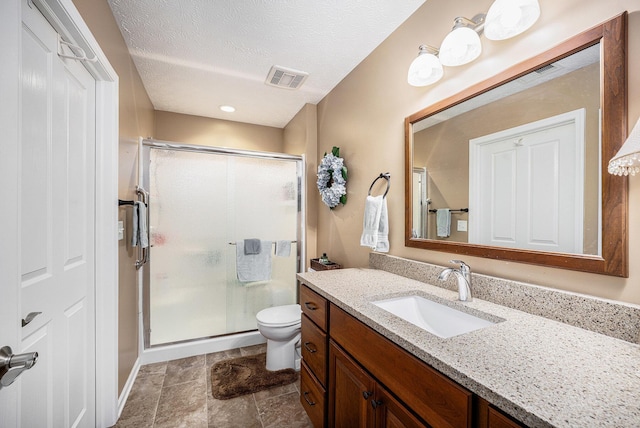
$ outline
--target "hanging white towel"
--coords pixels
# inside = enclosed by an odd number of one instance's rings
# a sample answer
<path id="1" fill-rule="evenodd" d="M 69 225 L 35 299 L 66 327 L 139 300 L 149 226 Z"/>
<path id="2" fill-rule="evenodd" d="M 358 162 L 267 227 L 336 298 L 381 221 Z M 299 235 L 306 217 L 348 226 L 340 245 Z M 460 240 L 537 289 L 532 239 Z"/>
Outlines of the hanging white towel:
<path id="1" fill-rule="evenodd" d="M 137 246 L 139 245 L 143 248 L 147 248 L 149 245 L 148 239 L 146 205 L 140 201 L 135 201 L 132 214 L 132 246 Z"/>
<path id="2" fill-rule="evenodd" d="M 378 235 L 378 239 L 376 243 L 375 251 L 387 253 L 389 250 L 389 241 L 388 237 L 389 231 L 388 215 L 387 202 L 385 197 L 383 197 L 381 208 L 381 213 L 379 222 Z"/>
<path id="3" fill-rule="evenodd" d="M 272 241 L 260 241 L 261 252 L 257 254 L 245 254 L 244 241 L 236 241 L 236 262 L 237 277 L 240 282 L 269 281 L 271 278 L 272 267 L 271 252 Z"/>
<path id="4" fill-rule="evenodd" d="M 450 235 L 451 216 L 450 209 L 438 209 L 436 212 L 436 217 L 437 237 L 449 237 Z"/>
<path id="5" fill-rule="evenodd" d="M 291 241 L 289 240 L 281 240 L 276 242 L 275 251 L 275 256 L 282 257 L 289 257 L 291 253 Z"/>
<path id="6" fill-rule="evenodd" d="M 389 252 L 389 247 L 388 234 L 389 230 L 388 221 L 388 214 L 386 200 L 383 195 L 373 196 L 368 195 L 366 199 L 363 224 L 363 231 L 360 242 L 361 246 L 366 246 L 371 248 L 376 251 L 385 252 Z"/>

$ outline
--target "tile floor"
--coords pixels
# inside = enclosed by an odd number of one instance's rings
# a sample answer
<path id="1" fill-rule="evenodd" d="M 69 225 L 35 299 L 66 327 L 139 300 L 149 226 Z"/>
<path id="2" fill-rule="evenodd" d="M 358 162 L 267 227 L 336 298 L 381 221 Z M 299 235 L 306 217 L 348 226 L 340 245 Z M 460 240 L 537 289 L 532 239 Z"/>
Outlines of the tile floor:
<path id="1" fill-rule="evenodd" d="M 152 364 L 141 367 L 116 428 L 179 428 L 219 427 L 224 428 L 263 428 L 274 427 L 309 428 L 313 427 L 299 401 L 299 382 L 227 400 L 215 400 L 211 394 L 210 368 L 214 363 L 225 359 L 265 352 L 266 345 L 257 345 L 252 347 L 241 348 L 161 363 Z"/>

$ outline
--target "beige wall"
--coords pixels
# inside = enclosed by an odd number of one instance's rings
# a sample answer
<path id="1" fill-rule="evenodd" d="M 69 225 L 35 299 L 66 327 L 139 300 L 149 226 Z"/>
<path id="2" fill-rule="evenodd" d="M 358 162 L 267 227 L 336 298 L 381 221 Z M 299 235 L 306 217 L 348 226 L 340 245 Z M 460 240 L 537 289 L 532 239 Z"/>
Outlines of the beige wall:
<path id="1" fill-rule="evenodd" d="M 317 247 L 318 201 L 314 194 L 316 190 L 317 152 L 317 106 L 312 104 L 306 104 L 286 126 L 284 129 L 284 152 L 289 154 L 305 156 L 306 178 L 305 182 L 307 198 L 306 199 L 306 223 L 305 232 L 306 254 L 305 266 L 309 267 L 309 259 L 318 257 Z"/>
<path id="2" fill-rule="evenodd" d="M 275 152 L 283 152 L 283 129 L 224 120 L 160 111 L 155 111 L 155 131 L 152 136 L 156 139 L 198 145 L 233 148 L 247 150 Z"/>
<path id="3" fill-rule="evenodd" d="M 137 183 L 137 141 L 139 136 L 151 135 L 153 128 L 154 115 L 153 108 L 129 54 L 126 46 L 106 0 L 74 0 L 74 3 L 119 77 L 119 158 L 118 191 L 119 198 L 130 200 L 135 198 L 135 187 Z M 118 329 L 118 391 L 121 392 L 138 356 L 137 286 L 135 265 L 136 255 L 129 243 L 129 239 L 119 240 L 118 251 L 119 268 Z M 131 224 L 131 208 L 119 208 L 119 220 L 124 220 L 126 225 Z M 125 237 L 130 238 L 128 229 Z"/>
<path id="4" fill-rule="evenodd" d="M 405 117 L 487 78 L 502 70 L 536 55 L 565 40 L 626 10 L 630 11 L 628 43 L 629 61 L 629 128 L 640 117 L 640 4 L 635 0 L 540 0 L 542 14 L 535 26 L 521 36 L 501 42 L 492 42 L 483 38 L 483 55 L 473 63 L 455 68 L 445 68 L 444 79 L 432 86 L 421 88 L 410 87 L 406 82 L 407 68 L 417 53 L 418 44 L 426 43 L 438 46 L 449 31 L 456 16 L 471 16 L 487 10 L 493 0 L 429 0 L 325 97 L 318 105 L 318 155 L 338 145 L 349 169 L 348 204 L 331 211 L 320 204 L 318 230 L 318 250 L 328 252 L 334 260 L 349 267 L 367 266 L 369 249 L 359 246 L 364 202 L 371 181 L 381 172 L 391 171 L 392 185 L 388 197 L 390 224 L 390 254 L 417 260 L 446 265 L 454 254 L 404 247 L 404 138 L 403 121 Z M 474 271 L 629 302 L 640 303 L 640 264 L 634 262 L 640 255 L 640 178 L 630 178 L 630 198 L 629 203 L 630 277 L 625 279 L 474 257 L 463 257 Z"/>

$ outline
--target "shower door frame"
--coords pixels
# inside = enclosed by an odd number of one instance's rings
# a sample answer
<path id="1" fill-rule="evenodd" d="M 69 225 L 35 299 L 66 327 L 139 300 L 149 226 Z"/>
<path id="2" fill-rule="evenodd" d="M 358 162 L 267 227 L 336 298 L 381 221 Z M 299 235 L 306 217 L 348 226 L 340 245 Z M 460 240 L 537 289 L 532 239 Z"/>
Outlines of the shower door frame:
<path id="1" fill-rule="evenodd" d="M 304 208 L 306 204 L 306 190 L 304 185 L 305 169 L 305 155 L 292 155 L 281 153 L 256 151 L 210 146 L 202 146 L 147 138 L 141 140 L 139 150 L 139 173 L 140 185 L 148 191 L 150 182 L 149 171 L 151 149 L 159 149 L 200 153 L 207 154 L 216 154 L 272 160 L 296 161 L 298 197 L 297 220 L 298 224 L 296 229 L 297 253 L 296 273 L 304 272 L 305 260 L 305 234 L 306 216 Z M 174 342 L 151 345 L 150 340 L 151 327 L 150 318 L 150 262 L 153 256 L 151 241 L 147 258 L 141 269 L 140 306 L 142 318 L 141 320 L 143 335 L 142 351 L 177 344 L 226 336 L 230 336 L 243 332 L 237 332 L 195 339 L 190 339 Z M 148 205 L 153 204 L 153 199 L 148 195 Z M 296 302 L 298 299 L 299 288 L 296 287 Z"/>

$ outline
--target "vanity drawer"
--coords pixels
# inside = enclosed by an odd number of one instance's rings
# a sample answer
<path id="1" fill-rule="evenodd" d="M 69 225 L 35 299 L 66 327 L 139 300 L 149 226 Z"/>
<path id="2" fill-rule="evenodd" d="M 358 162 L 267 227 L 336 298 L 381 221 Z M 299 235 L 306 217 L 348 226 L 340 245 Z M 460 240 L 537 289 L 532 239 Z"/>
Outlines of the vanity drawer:
<path id="1" fill-rule="evenodd" d="M 316 293 L 304 285 L 301 285 L 300 292 L 300 303 L 303 313 L 307 315 L 314 323 L 324 331 L 327 331 L 327 316 L 328 312 L 327 305 L 328 305 L 327 300 Z"/>
<path id="2" fill-rule="evenodd" d="M 472 418 L 472 393 L 440 373 L 342 310 L 332 304 L 330 308 L 330 317 L 331 321 L 330 336 L 382 384 L 396 395 L 405 405 L 432 426 L 445 427 L 470 427 Z"/>
<path id="3" fill-rule="evenodd" d="M 304 360 L 301 365 L 300 380 L 300 401 L 315 428 L 320 428 L 325 426 L 324 422 L 325 412 L 325 402 L 326 392 L 310 372 Z"/>
<path id="4" fill-rule="evenodd" d="M 314 324 L 306 315 L 302 315 L 301 330 L 302 344 L 301 349 L 303 361 L 306 363 L 310 370 L 317 378 L 321 385 L 326 386 L 326 375 L 327 335 Z"/>

